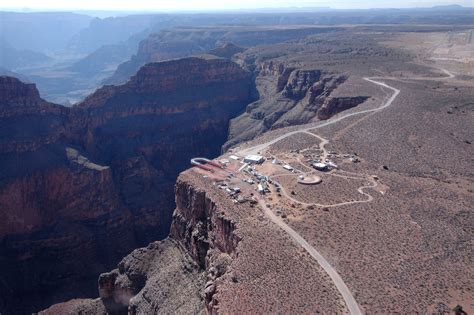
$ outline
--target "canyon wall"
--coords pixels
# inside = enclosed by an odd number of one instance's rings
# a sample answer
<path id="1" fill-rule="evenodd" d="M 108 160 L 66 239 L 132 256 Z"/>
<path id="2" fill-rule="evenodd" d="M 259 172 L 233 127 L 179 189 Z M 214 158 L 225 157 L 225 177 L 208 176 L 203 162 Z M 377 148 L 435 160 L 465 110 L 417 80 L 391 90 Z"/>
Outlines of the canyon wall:
<path id="1" fill-rule="evenodd" d="M 145 65 L 129 82 L 121 86 L 105 86 L 90 96 L 81 104 L 70 109 L 43 101 L 33 85 L 28 85 L 9 77 L 0 77 L 0 161 L 0 268 L 10 271 L 1 275 L 0 313 L 28 313 L 72 297 L 94 296 L 96 290 L 96 280 L 100 272 L 110 269 L 122 257 L 133 249 L 168 236 L 174 206 L 173 188 L 177 174 L 187 167 L 192 156 L 216 156 L 227 137 L 228 121 L 242 111 L 255 98 L 252 75 L 231 62 L 218 59 L 187 58 L 180 60 Z"/>
<path id="2" fill-rule="evenodd" d="M 266 131 L 294 125 L 299 125 L 330 118 L 338 113 L 361 104 L 370 97 L 364 96 L 333 96 L 333 92 L 347 80 L 347 76 L 334 72 L 308 68 L 297 68 L 273 61 L 265 62 L 238 60 L 244 67 L 254 69 L 257 77 L 257 83 L 260 99 L 247 106 L 245 113 L 231 120 L 229 139 L 224 146 L 224 150 L 243 141 L 251 140 Z"/>
<path id="3" fill-rule="evenodd" d="M 131 59 L 121 64 L 110 78 L 103 82 L 107 84 L 116 84 L 124 82 L 131 76 L 143 65 L 147 63 L 185 57 L 200 54 L 204 54 L 209 52 L 218 56 L 222 56 L 223 51 L 226 58 L 230 58 L 235 54 L 244 50 L 242 49 L 230 49 L 227 47 L 224 51 L 219 47 L 231 43 L 243 47 L 272 44 L 292 40 L 300 39 L 312 34 L 332 32 L 340 30 L 338 27 L 317 27 L 305 26 L 279 29 L 271 26 L 262 26 L 257 28 L 250 26 L 221 26 L 215 27 L 182 27 L 164 30 L 151 34 L 145 39 L 140 42 L 137 53 L 131 57 Z"/>
<path id="4" fill-rule="evenodd" d="M 176 204 L 169 238 L 134 251 L 122 260 L 115 269 L 100 276 L 98 282 L 99 299 L 74 300 L 52 306 L 41 314 L 56 314 L 59 310 L 66 314 L 76 314 L 83 309 L 94 313 L 107 311 L 122 314 L 167 313 L 250 313 L 301 312 L 308 309 L 314 309 L 323 312 L 345 312 L 342 299 L 317 263 L 294 246 L 290 238 L 280 233 L 279 229 L 263 216 L 258 208 L 251 203 L 236 204 L 221 190 L 215 188 L 211 181 L 193 168 L 180 174 L 175 187 Z"/>
<path id="5" fill-rule="evenodd" d="M 134 261 L 145 255 L 148 263 L 142 266 L 138 276 L 121 267 L 100 278 L 101 294 L 105 303 L 95 304 L 123 311 L 127 308 L 149 311 L 165 303 L 166 299 L 143 303 L 147 295 L 141 296 L 147 286 L 158 295 L 157 285 L 142 279 L 155 264 L 166 265 L 167 258 L 159 258 L 157 252 L 163 252 L 175 266 L 191 272 L 196 283 L 207 277 L 208 283 L 197 287 L 193 309 L 206 306 L 212 313 L 224 299 L 218 297 L 214 280 L 222 275 L 233 258 L 240 239 L 233 231 L 237 228 L 233 219 L 224 219 L 218 206 L 198 188 L 202 184 L 189 184 L 179 180 L 176 190 L 176 211 L 172 221 L 175 196 L 173 189 L 177 175 L 188 167 L 190 158 L 196 156 L 218 157 L 224 143 L 224 149 L 273 129 L 329 118 L 339 112 L 364 102 L 367 97 L 333 97 L 333 92 L 348 78 L 336 72 L 292 66 L 279 62 L 236 59 L 240 64 L 209 56 L 200 58 L 194 57 L 146 64 L 127 83 L 117 86 L 104 86 L 71 109 L 43 101 L 34 87 L 10 78 L 0 80 L 1 104 L 0 155 L 2 171 L 0 177 L 0 216 L 6 224 L 0 224 L 0 267 L 13 272 L 2 276 L 0 284 L 5 295 L 0 298 L 0 310 L 4 313 L 36 311 L 49 305 L 73 297 L 95 296 L 98 275 L 116 265 L 117 261 L 132 250 L 168 236 L 171 226 L 171 236 L 176 242 L 165 241 L 156 243 L 146 250 L 132 253 L 126 260 Z M 234 42 L 253 43 L 264 37 L 273 42 L 289 36 L 332 30 L 299 29 L 279 32 L 261 31 L 251 35 L 243 28 L 240 32 L 216 33 L 218 39 L 227 38 Z M 228 44 L 225 50 L 214 52 L 229 57 L 242 49 Z M 248 298 L 250 305 L 259 299 L 247 290 L 256 290 L 251 286 L 242 291 L 242 298 Z M 183 279 L 175 282 L 177 291 L 191 284 Z M 186 252 L 174 260 L 170 257 L 179 251 Z M 261 259 L 253 254 L 249 258 L 257 264 Z M 162 272 L 156 282 L 168 281 Z M 225 281 L 225 286 L 234 284 L 230 275 Z M 293 261 L 288 250 L 286 263 Z M 254 89 L 256 75 L 258 91 Z M 175 289 L 170 283 L 169 292 Z"/>
<path id="6" fill-rule="evenodd" d="M 0 77 L 0 219 L 0 269 L 6 271 L 0 274 L 0 311 L 5 314 L 29 312 L 34 310 L 33 305 L 43 305 L 70 297 L 71 291 L 80 294 L 93 288 L 94 276 L 136 245 L 130 211 L 118 199 L 110 168 L 93 163 L 79 154 L 68 141 L 67 136 L 72 117 L 70 109 L 43 101 L 33 84 L 25 84 L 14 78 Z"/>
<path id="7" fill-rule="evenodd" d="M 206 308 L 212 312 L 212 306 L 217 303 L 212 301 L 216 289 L 215 280 L 225 273 L 236 252 L 240 237 L 235 233 L 236 225 L 222 210 L 222 205 L 214 195 L 207 192 L 188 174 L 183 174 L 178 178 L 175 189 L 176 203 L 170 237 L 165 240 L 151 243 L 148 247 L 135 250 L 123 259 L 113 271 L 101 274 L 98 280 L 99 299 L 91 300 L 73 300 L 53 306 L 43 312 L 43 315 L 61 313 L 75 314 L 88 309 L 92 313 L 105 312 L 121 314 L 168 313 L 203 313 Z"/>
<path id="8" fill-rule="evenodd" d="M 171 214 L 174 207 L 173 188 L 177 174 L 188 167 L 190 156 L 216 156 L 220 151 L 220 145 L 226 141 L 229 120 L 239 114 L 253 97 L 252 76 L 233 63 L 219 59 L 206 60 L 195 58 L 188 58 L 161 63 L 153 63 L 145 66 L 126 84 L 118 87 L 106 85 L 87 98 L 76 107 L 86 110 L 89 116 L 87 128 L 81 128 L 80 141 L 88 155 L 105 165 L 109 165 L 114 171 L 114 178 L 123 201 L 140 222 L 140 230 L 136 230 L 136 234 L 142 244 L 167 237 L 171 221 Z"/>

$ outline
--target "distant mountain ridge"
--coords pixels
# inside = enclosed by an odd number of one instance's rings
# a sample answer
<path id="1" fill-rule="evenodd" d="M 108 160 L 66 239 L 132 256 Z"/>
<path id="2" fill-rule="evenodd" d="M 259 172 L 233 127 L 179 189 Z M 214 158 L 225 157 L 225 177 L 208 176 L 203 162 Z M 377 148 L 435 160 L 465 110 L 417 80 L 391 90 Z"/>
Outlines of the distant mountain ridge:
<path id="1" fill-rule="evenodd" d="M 22 67 L 29 67 L 37 65 L 48 62 L 52 60 L 51 58 L 42 53 L 30 50 L 25 49 L 19 50 L 14 48 L 6 42 L 0 40 L 0 67 L 2 67 L 11 70 L 15 70 Z"/>

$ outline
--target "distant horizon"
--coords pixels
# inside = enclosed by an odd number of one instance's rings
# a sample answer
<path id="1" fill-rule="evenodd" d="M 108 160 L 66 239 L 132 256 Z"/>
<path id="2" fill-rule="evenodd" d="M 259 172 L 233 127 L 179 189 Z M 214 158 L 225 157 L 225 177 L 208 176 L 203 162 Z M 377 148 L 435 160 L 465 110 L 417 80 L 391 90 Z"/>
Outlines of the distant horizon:
<path id="1" fill-rule="evenodd" d="M 393 6 L 393 1 L 381 0 L 383 1 L 356 1 L 358 2 L 335 0 L 337 1 L 300 1 L 278 0 L 271 1 L 267 0 L 240 0 L 237 5 L 234 1 L 226 0 L 222 0 L 217 3 L 209 0 L 205 1 L 187 0 L 180 1 L 179 4 L 172 3 L 154 2 L 147 0 L 135 0 L 132 7 L 129 2 L 106 1 L 96 2 L 98 1 L 86 0 L 80 2 L 72 1 L 67 2 L 54 0 L 43 1 L 39 3 L 35 1 L 27 0 L 19 0 L 13 5 L 0 6 L 0 11 L 6 11 L 22 13 L 49 12 L 87 12 L 91 13 L 95 12 L 126 13 L 139 13 L 143 12 L 164 13 L 195 13 L 218 12 L 269 12 L 273 11 L 332 10 L 366 10 L 389 9 L 417 9 L 456 5 L 466 8 L 474 8 L 474 2 L 470 0 L 452 1 L 429 1 L 421 0 L 415 1 L 401 0 L 397 2 L 399 6 Z"/>

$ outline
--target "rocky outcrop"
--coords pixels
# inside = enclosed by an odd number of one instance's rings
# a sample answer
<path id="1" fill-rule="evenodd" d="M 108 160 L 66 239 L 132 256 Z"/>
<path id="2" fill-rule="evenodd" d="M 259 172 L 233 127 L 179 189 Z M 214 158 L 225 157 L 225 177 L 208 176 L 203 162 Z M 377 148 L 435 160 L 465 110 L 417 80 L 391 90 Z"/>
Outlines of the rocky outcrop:
<path id="1" fill-rule="evenodd" d="M 309 309 L 316 309 L 323 313 L 334 312 L 343 313 L 342 300 L 323 271 L 288 238 L 283 235 L 250 203 L 236 204 L 199 172 L 192 169 L 181 173 L 176 184 L 176 205 L 170 237 L 164 241 L 152 243 L 146 248 L 136 250 L 122 260 L 117 269 L 101 275 L 98 281 L 100 300 L 75 300 L 54 306 L 45 312 L 52 315 L 57 308 L 68 315 L 81 310 L 96 309 L 98 314 L 104 308 L 110 313 L 148 314 L 165 313 L 207 313 L 211 314 L 226 313 L 272 313 L 276 310 L 286 313 L 293 311 L 299 313 Z"/>
<path id="2" fill-rule="evenodd" d="M 245 51 L 245 48 L 240 47 L 231 43 L 226 43 L 216 48 L 209 51 L 209 54 L 214 55 L 218 57 L 230 59 L 236 54 Z"/>
<path id="3" fill-rule="evenodd" d="M 92 162 L 82 154 L 83 150 L 77 147 L 67 139 L 72 117 L 71 110 L 42 100 L 33 84 L 25 84 L 13 78 L 1 77 L 0 82 L 0 119 L 2 127 L 0 133 L 0 269 L 9 271 L 0 275 L 1 305 L 0 311 L 4 314 L 30 312 L 44 305 L 76 295 L 81 296 L 92 289 L 94 276 L 135 246 L 136 242 L 133 230 L 133 221 L 130 211 L 120 202 L 110 168 Z"/>
<path id="4" fill-rule="evenodd" d="M 217 204 L 215 199 L 198 186 L 194 185 L 192 181 L 186 180 L 186 176 L 179 178 L 176 184 L 176 208 L 173 217 L 173 223 L 171 228 L 170 237 L 176 239 L 183 245 L 187 252 L 199 265 L 203 269 L 207 271 L 207 283 L 199 289 L 204 293 L 205 304 L 208 311 L 212 313 L 213 308 L 219 303 L 213 298 L 216 291 L 215 280 L 225 274 L 232 259 L 237 253 L 237 247 L 241 238 L 236 232 L 237 227 L 235 222 L 224 213 L 221 210 L 222 205 Z"/>
<path id="5" fill-rule="evenodd" d="M 255 67 L 245 65 L 249 68 L 254 68 L 257 75 L 257 87 L 260 93 L 259 100 L 247 106 L 246 112 L 231 121 L 229 139 L 223 147 L 224 150 L 243 141 L 250 140 L 269 130 L 327 119 L 340 112 L 363 103 L 369 97 L 361 96 L 353 96 L 341 97 L 332 95 L 335 90 L 347 80 L 346 75 L 315 69 L 297 68 L 273 61 L 264 62 L 250 61 L 255 63 Z M 245 64 L 249 61 L 240 61 Z"/>
<path id="6" fill-rule="evenodd" d="M 212 313 L 218 302 L 213 298 L 217 288 L 216 281 L 227 272 L 241 238 L 236 232 L 236 223 L 224 212 L 218 198 L 197 185 L 192 175 L 186 173 L 179 177 L 175 187 L 176 203 L 170 237 L 160 242 L 151 243 L 148 247 L 135 250 L 120 262 L 117 269 L 101 274 L 98 280 L 100 303 L 96 300 L 74 300 L 54 306 L 41 314 L 52 314 L 59 309 L 66 313 L 71 314 L 83 309 L 94 309 L 99 313 L 104 307 L 107 312 L 116 314 L 173 313 L 204 313 L 205 308 Z"/>
<path id="7" fill-rule="evenodd" d="M 194 260 L 200 264 L 201 268 L 206 268 L 206 256 L 210 248 L 217 249 L 222 252 L 228 254 L 234 254 L 240 238 L 233 232 L 236 228 L 234 223 L 222 215 L 218 215 L 218 208 L 216 204 L 204 191 L 181 179 L 176 183 L 176 209 L 174 213 L 170 236 L 180 241 Z"/>
<path id="8" fill-rule="evenodd" d="M 180 244 L 171 239 L 167 239 L 163 241 L 151 243 L 148 247 L 135 250 L 127 256 L 118 264 L 118 268 L 109 273 L 101 274 L 98 281 L 99 295 L 107 311 L 111 313 L 117 313 L 122 312 L 132 314 L 173 313 L 199 313 L 203 308 L 203 299 L 199 289 L 204 285 L 204 276 L 203 271 L 182 249 Z"/>
<path id="9" fill-rule="evenodd" d="M 174 203 L 173 188 L 177 174 L 188 167 L 191 156 L 218 156 L 222 143 L 226 141 L 229 120 L 243 110 L 254 97 L 252 75 L 233 63 L 220 59 L 207 59 L 190 58 L 146 65 L 127 83 L 121 86 L 106 86 L 89 97 L 81 104 L 70 109 L 41 100 L 35 87 L 11 78 L 2 78 L 0 82 L 1 99 L 0 118 L 2 126 L 0 136 L 0 267 L 11 272 L 0 275 L 1 296 L 0 311 L 5 314 L 16 312 L 31 312 L 68 298 L 94 295 L 98 273 L 110 269 L 122 257 L 133 249 L 168 235 Z"/>
<path id="10" fill-rule="evenodd" d="M 126 81 L 143 65 L 147 63 L 185 57 L 190 55 L 203 53 L 216 47 L 217 40 L 215 32 L 207 33 L 197 29 L 184 34 L 179 30 L 163 30 L 159 32 L 151 34 L 144 40 L 140 42 L 137 53 L 131 57 L 131 59 L 119 65 L 112 77 L 103 82 L 107 84 L 118 84 Z"/>
<path id="11" fill-rule="evenodd" d="M 137 249 L 127 256 L 118 264 L 118 268 L 110 272 L 101 274 L 98 281 L 99 298 L 95 299 L 73 300 L 55 305 L 39 313 L 44 315 L 53 314 L 148 314 L 166 313 L 198 314 L 205 308 L 200 288 L 204 286 L 205 276 L 203 270 L 186 254 L 178 243 L 170 238 L 162 241 L 149 244 L 146 248 Z"/>
<path id="12" fill-rule="evenodd" d="M 16 78 L 6 76 L 2 76 L 0 79 L 0 93 L 2 100 L 0 105 L 3 109 L 8 107 L 19 106 L 24 107 L 33 106 L 37 106 L 41 103 L 47 103 L 40 98 L 39 93 L 34 84 L 25 84 Z"/>
<path id="13" fill-rule="evenodd" d="M 246 26 L 219 26 L 217 27 L 192 27 L 188 28 L 184 27 L 164 30 L 151 34 L 144 40 L 140 42 L 137 53 L 128 61 L 121 64 L 112 77 L 103 82 L 107 84 L 117 84 L 125 82 L 143 65 L 147 63 L 191 56 L 194 55 L 209 53 L 224 58 L 228 58 L 243 50 L 236 46 L 245 47 L 276 43 L 303 38 L 309 35 L 327 32 L 334 32 L 338 28 L 308 27 L 281 29 L 270 26 L 263 26 L 253 29 Z M 232 45 L 225 43 L 233 43 Z"/>
<path id="14" fill-rule="evenodd" d="M 54 306 L 41 314 L 52 314 L 59 309 L 63 312 L 72 314 L 82 309 L 94 309 L 99 313 L 104 307 L 107 312 L 117 314 L 188 313 L 204 313 L 206 306 L 209 312 L 218 304 L 213 298 L 216 288 L 216 280 L 227 272 L 241 238 L 235 233 L 236 223 L 223 212 L 216 196 L 209 194 L 195 183 L 192 175 L 184 174 L 178 179 L 175 187 L 176 203 L 170 237 L 160 242 L 151 243 L 148 247 L 135 250 L 120 262 L 117 269 L 101 274 L 98 280 L 98 288 L 100 300 L 74 300 Z"/>
<path id="15" fill-rule="evenodd" d="M 343 97 L 331 98 L 326 101 L 321 107 L 318 111 L 318 119 L 325 120 L 330 118 L 338 113 L 356 106 L 366 101 L 370 97 L 364 96 L 360 96 L 356 97 Z"/>

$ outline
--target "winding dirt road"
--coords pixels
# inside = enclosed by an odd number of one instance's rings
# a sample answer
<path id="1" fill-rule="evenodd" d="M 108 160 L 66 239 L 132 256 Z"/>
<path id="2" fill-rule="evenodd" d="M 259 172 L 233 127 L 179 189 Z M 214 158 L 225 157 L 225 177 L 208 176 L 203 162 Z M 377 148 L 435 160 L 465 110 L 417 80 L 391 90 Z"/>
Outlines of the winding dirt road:
<path id="1" fill-rule="evenodd" d="M 365 77 L 364 80 L 391 90 L 394 92 L 390 98 L 381 106 L 373 109 L 362 110 L 357 112 L 354 112 L 330 119 L 326 121 L 315 126 L 305 127 L 289 132 L 264 143 L 245 149 L 239 151 L 238 153 L 242 156 L 253 154 L 257 154 L 261 151 L 267 148 L 271 145 L 276 143 L 290 136 L 300 133 L 304 133 L 316 129 L 331 125 L 353 116 L 380 111 L 390 106 L 396 98 L 401 91 L 382 82 L 376 81 L 370 78 Z"/>
<path id="2" fill-rule="evenodd" d="M 260 207 L 262 208 L 266 216 L 282 229 L 295 241 L 307 251 L 318 263 L 325 271 L 327 273 L 342 296 L 346 304 L 350 314 L 358 315 L 362 313 L 358 305 L 351 292 L 338 273 L 322 255 L 311 245 L 293 229 L 285 223 L 282 219 L 277 216 L 266 206 L 265 201 L 261 199 L 259 202 Z"/>
<path id="3" fill-rule="evenodd" d="M 368 198 L 366 200 L 362 200 L 348 201 L 332 204 L 327 204 L 311 203 L 303 202 L 292 197 L 284 188 L 278 181 L 274 180 L 280 186 L 282 195 L 288 199 L 296 203 L 306 206 L 315 206 L 323 208 L 330 208 L 353 204 L 366 203 L 371 202 L 374 198 L 369 194 L 363 191 L 366 189 L 372 189 L 378 187 L 378 182 L 372 179 L 372 185 L 366 185 L 358 187 L 357 191 Z M 350 179 L 370 180 L 366 178 L 352 177 L 333 173 L 329 175 Z M 284 176 L 286 175 L 276 175 L 271 177 L 272 179 L 276 177 Z M 295 174 L 287 174 L 291 175 L 295 176 Z"/>
<path id="4" fill-rule="evenodd" d="M 267 217 L 273 222 L 281 228 L 294 240 L 301 246 L 314 258 L 330 277 L 344 300 L 348 309 L 350 314 L 356 315 L 363 314 L 353 295 L 338 273 L 321 254 L 300 235 L 272 212 L 267 206 L 264 199 L 259 199 L 259 204 Z M 400 90 L 390 86 L 383 82 L 377 81 L 370 78 L 364 78 L 364 80 L 391 90 L 393 93 L 390 98 L 383 103 L 380 107 L 373 109 L 369 109 L 342 115 L 319 124 L 317 126 L 305 127 L 299 129 L 285 134 L 265 143 L 261 144 L 242 150 L 237 153 L 243 156 L 251 154 L 256 154 L 273 144 L 292 135 L 300 133 L 308 133 L 321 139 L 320 147 L 323 152 L 323 157 L 327 158 L 327 152 L 324 146 L 328 143 L 328 140 L 320 137 L 309 131 L 331 125 L 353 116 L 380 111 L 390 106 L 399 94 Z M 372 201 L 373 197 L 362 190 L 368 188 L 372 188 L 375 186 L 361 186 L 358 190 L 361 194 L 365 195 L 370 199 L 360 202 L 368 202 Z M 284 192 L 287 198 L 289 196 Z M 344 203 L 336 206 L 347 204 Z"/>
<path id="5" fill-rule="evenodd" d="M 378 186 L 378 182 L 374 178 L 361 175 L 357 174 L 352 174 L 356 176 L 350 176 L 336 173 L 333 171 L 327 173 L 327 175 L 339 177 L 347 179 L 366 180 L 370 181 L 373 185 L 366 185 L 358 187 L 357 191 L 368 198 L 365 200 L 361 200 L 342 202 L 334 204 L 329 204 L 309 203 L 300 201 L 291 196 L 286 190 L 275 178 L 286 176 L 298 176 L 298 174 L 277 174 L 270 176 L 280 187 L 283 195 L 288 199 L 294 202 L 307 206 L 314 206 L 328 208 L 341 206 L 362 203 L 367 203 L 372 201 L 373 197 L 369 194 L 363 191 L 365 189 L 372 189 Z M 320 136 L 308 131 L 303 131 L 300 133 L 305 133 L 317 138 L 322 141 L 319 145 L 319 149 L 323 152 L 321 160 L 326 161 L 327 160 L 328 152 L 325 147 L 330 141 Z M 305 177 L 311 174 L 315 173 L 315 171 L 306 172 L 300 171 Z M 309 168 L 307 165 L 303 164 L 299 158 L 297 158 L 298 163 L 304 167 Z"/>
<path id="6" fill-rule="evenodd" d="M 338 273 L 321 254 L 300 235 L 277 216 L 267 207 L 264 199 L 259 199 L 259 204 L 267 217 L 282 229 L 295 241 L 301 246 L 314 258 L 330 277 L 344 300 L 346 304 L 350 314 L 362 314 L 358 304 L 353 295 Z M 363 110 L 339 116 L 321 123 L 315 126 L 301 128 L 282 135 L 272 140 L 246 149 L 240 150 L 239 155 L 244 156 L 250 154 L 256 154 L 281 140 L 298 133 L 308 133 L 318 138 L 322 141 L 319 146 L 323 153 L 323 160 L 325 160 L 328 153 L 324 147 L 329 141 L 311 132 L 312 131 L 341 121 L 347 118 L 359 115 L 378 112 L 392 105 L 394 101 L 400 93 L 400 90 L 388 85 L 385 82 L 377 80 L 392 79 L 387 77 L 384 78 L 376 77 L 369 78 L 365 76 L 364 80 L 390 90 L 394 93 L 379 107 L 372 109 Z M 345 202 L 337 204 L 328 205 L 308 204 L 309 205 L 315 205 L 323 207 L 335 207 L 349 204 L 369 202 L 373 200 L 372 196 L 364 191 L 364 189 L 373 189 L 378 185 L 377 181 L 372 178 L 372 185 L 366 185 L 358 188 L 358 192 L 363 195 L 367 196 L 368 200 Z M 420 79 L 429 80 L 450 79 L 456 76 L 445 69 L 439 69 L 448 76 L 441 78 L 420 78 L 416 77 L 410 78 L 415 80 Z M 283 188 L 283 194 L 289 199 L 301 203 L 289 196 Z M 335 174 L 331 175 L 350 178 L 350 176 Z M 353 177 L 359 179 L 363 178 Z"/>

